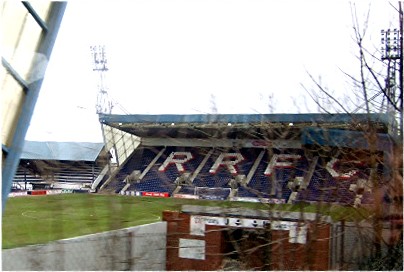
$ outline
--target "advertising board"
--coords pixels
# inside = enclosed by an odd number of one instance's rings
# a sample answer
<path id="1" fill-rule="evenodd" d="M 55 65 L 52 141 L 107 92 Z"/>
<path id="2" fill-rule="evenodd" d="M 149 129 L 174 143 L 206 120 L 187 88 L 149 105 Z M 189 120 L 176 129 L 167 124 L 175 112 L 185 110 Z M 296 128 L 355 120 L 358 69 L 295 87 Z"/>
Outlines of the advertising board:
<path id="1" fill-rule="evenodd" d="M 199 196 L 195 195 L 183 194 L 174 194 L 173 197 L 175 198 L 190 199 L 199 199 Z"/>
<path id="2" fill-rule="evenodd" d="M 61 194 L 62 192 L 62 190 L 61 189 L 58 189 L 54 190 L 46 190 L 46 194 L 48 195 Z"/>
<path id="3" fill-rule="evenodd" d="M 34 190 L 32 191 L 28 191 L 28 195 L 46 195 L 46 190 Z"/>
<path id="4" fill-rule="evenodd" d="M 14 197 L 25 196 L 27 195 L 27 192 L 25 191 L 21 191 L 23 192 L 10 192 L 8 196 L 10 197 Z"/>
<path id="5" fill-rule="evenodd" d="M 169 193 L 165 192 L 142 192 L 142 196 L 157 197 L 169 197 Z"/>

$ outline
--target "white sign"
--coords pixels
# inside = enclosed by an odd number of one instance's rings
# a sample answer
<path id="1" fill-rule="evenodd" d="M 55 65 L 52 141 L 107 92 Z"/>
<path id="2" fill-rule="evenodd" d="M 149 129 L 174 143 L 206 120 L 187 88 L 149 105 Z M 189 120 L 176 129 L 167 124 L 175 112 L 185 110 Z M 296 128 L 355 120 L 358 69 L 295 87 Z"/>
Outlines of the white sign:
<path id="1" fill-rule="evenodd" d="M 306 244 L 307 232 L 307 225 L 300 225 L 302 226 L 297 225 L 289 230 L 289 243 L 293 243 Z"/>
<path id="2" fill-rule="evenodd" d="M 11 197 L 26 196 L 27 194 L 27 192 L 25 191 L 21 192 L 10 192 L 8 196 Z"/>
<path id="3" fill-rule="evenodd" d="M 272 221 L 271 224 L 271 229 L 274 230 L 290 230 L 295 227 L 297 226 L 297 222 L 283 221 Z"/>
<path id="4" fill-rule="evenodd" d="M 205 225 L 207 225 L 226 226 L 226 222 L 225 218 L 221 217 L 198 216 L 197 216 L 191 216 L 190 229 L 190 234 L 194 235 L 203 236 L 205 235 Z"/>
<path id="5" fill-rule="evenodd" d="M 258 219 L 241 218 L 229 217 L 221 217 L 199 216 L 191 216 L 190 229 L 190 234 L 198 236 L 205 236 L 205 225 L 225 226 L 243 228 L 257 228 L 262 229 L 270 224 L 271 230 L 289 231 L 289 243 L 296 243 L 305 244 L 307 235 L 307 225 L 303 223 L 288 221 L 280 221 L 278 220 L 274 221 Z"/>
<path id="6" fill-rule="evenodd" d="M 190 235 L 205 236 L 205 225 L 226 226 L 246 228 L 264 228 L 266 224 L 269 224 L 270 220 L 254 219 L 241 218 L 225 217 L 221 217 L 199 216 L 191 216 L 190 229 Z"/>
<path id="7" fill-rule="evenodd" d="M 201 260 L 205 260 L 205 240 L 188 239 L 184 239 L 180 238 L 179 241 L 179 257 L 181 258 L 194 259 Z"/>
<path id="8" fill-rule="evenodd" d="M 58 190 L 46 190 L 46 193 L 47 195 L 60 194 L 62 193 L 62 190 L 60 189 L 56 189 Z"/>
<path id="9" fill-rule="evenodd" d="M 236 227 L 249 228 L 264 228 L 270 221 L 268 220 L 256 219 L 236 218 L 227 218 L 228 226 Z"/>

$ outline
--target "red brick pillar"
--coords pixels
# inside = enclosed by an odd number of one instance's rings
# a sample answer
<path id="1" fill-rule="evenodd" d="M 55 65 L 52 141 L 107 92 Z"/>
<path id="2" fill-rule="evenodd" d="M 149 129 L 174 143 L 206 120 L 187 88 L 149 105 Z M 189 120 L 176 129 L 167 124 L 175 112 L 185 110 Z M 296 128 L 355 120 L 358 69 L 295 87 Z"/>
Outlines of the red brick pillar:
<path id="1" fill-rule="evenodd" d="M 213 271 L 218 269 L 222 262 L 223 254 L 222 227 L 216 226 L 204 226 L 206 227 L 204 236 L 190 235 L 190 215 L 176 212 L 165 211 L 163 214 L 163 220 L 167 222 L 167 243 L 166 266 L 166 271 L 181 271 L 186 270 Z M 183 258 L 179 256 L 179 251 L 180 239 L 200 240 L 205 242 L 205 252 L 204 259 L 199 259 Z"/>

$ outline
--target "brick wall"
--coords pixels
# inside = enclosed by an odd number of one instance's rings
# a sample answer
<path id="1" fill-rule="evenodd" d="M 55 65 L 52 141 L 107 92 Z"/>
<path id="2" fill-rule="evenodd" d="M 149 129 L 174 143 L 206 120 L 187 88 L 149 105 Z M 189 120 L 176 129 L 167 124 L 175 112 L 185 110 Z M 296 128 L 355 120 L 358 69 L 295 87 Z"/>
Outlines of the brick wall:
<path id="1" fill-rule="evenodd" d="M 310 224 L 308 228 L 306 244 L 292 243 L 289 242 L 289 231 L 285 230 L 255 230 L 243 232 L 243 237 L 238 244 L 237 249 L 242 252 L 238 257 L 247 269 L 260 270 L 329 270 L 329 261 L 330 225 L 326 224 L 318 225 Z M 230 242 L 225 240 L 230 238 L 231 229 L 221 226 L 205 225 L 205 236 L 190 235 L 190 215 L 183 213 L 167 211 L 163 213 L 163 220 L 167 222 L 167 253 L 166 257 L 167 263 L 166 269 L 179 271 L 184 270 L 192 270 L 211 271 L 220 269 L 224 258 L 229 258 L 224 254 L 229 252 Z M 184 239 L 201 240 L 205 241 L 205 257 L 203 260 L 187 258 L 183 258 L 179 256 L 179 249 L 180 239 Z"/>
<path id="2" fill-rule="evenodd" d="M 216 270 L 221 265 L 223 257 L 223 245 L 221 227 L 217 226 L 206 226 L 206 236 L 200 236 L 190 235 L 190 215 L 176 212 L 171 212 L 167 211 L 163 213 L 163 220 L 168 222 L 167 227 L 167 263 L 166 268 L 168 271 L 173 270 L 196 270 L 209 271 Z M 179 243 L 180 239 L 187 239 L 204 240 L 206 244 L 205 253 L 205 260 L 198 260 L 179 257 Z"/>
<path id="3" fill-rule="evenodd" d="M 279 230 L 271 231 L 271 240 L 273 242 L 271 249 L 271 270 L 314 270 L 323 271 L 329 269 L 329 261 L 330 225 L 321 225 L 316 228 L 314 224 L 310 224 L 307 240 L 307 244 L 290 243 L 288 242 L 289 236 L 289 232 Z"/>

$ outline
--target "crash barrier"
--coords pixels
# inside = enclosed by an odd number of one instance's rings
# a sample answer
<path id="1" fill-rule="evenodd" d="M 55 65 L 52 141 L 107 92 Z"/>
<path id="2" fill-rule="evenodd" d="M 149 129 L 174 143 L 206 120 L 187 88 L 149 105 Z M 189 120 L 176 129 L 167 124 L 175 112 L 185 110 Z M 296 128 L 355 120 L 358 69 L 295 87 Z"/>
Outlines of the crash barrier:
<path id="1" fill-rule="evenodd" d="M 32 196 L 43 195 L 52 195 L 61 194 L 80 193 L 89 193 L 89 190 L 73 189 L 57 189 L 55 190 L 33 190 L 29 191 L 11 192 L 9 193 L 9 197 Z"/>

